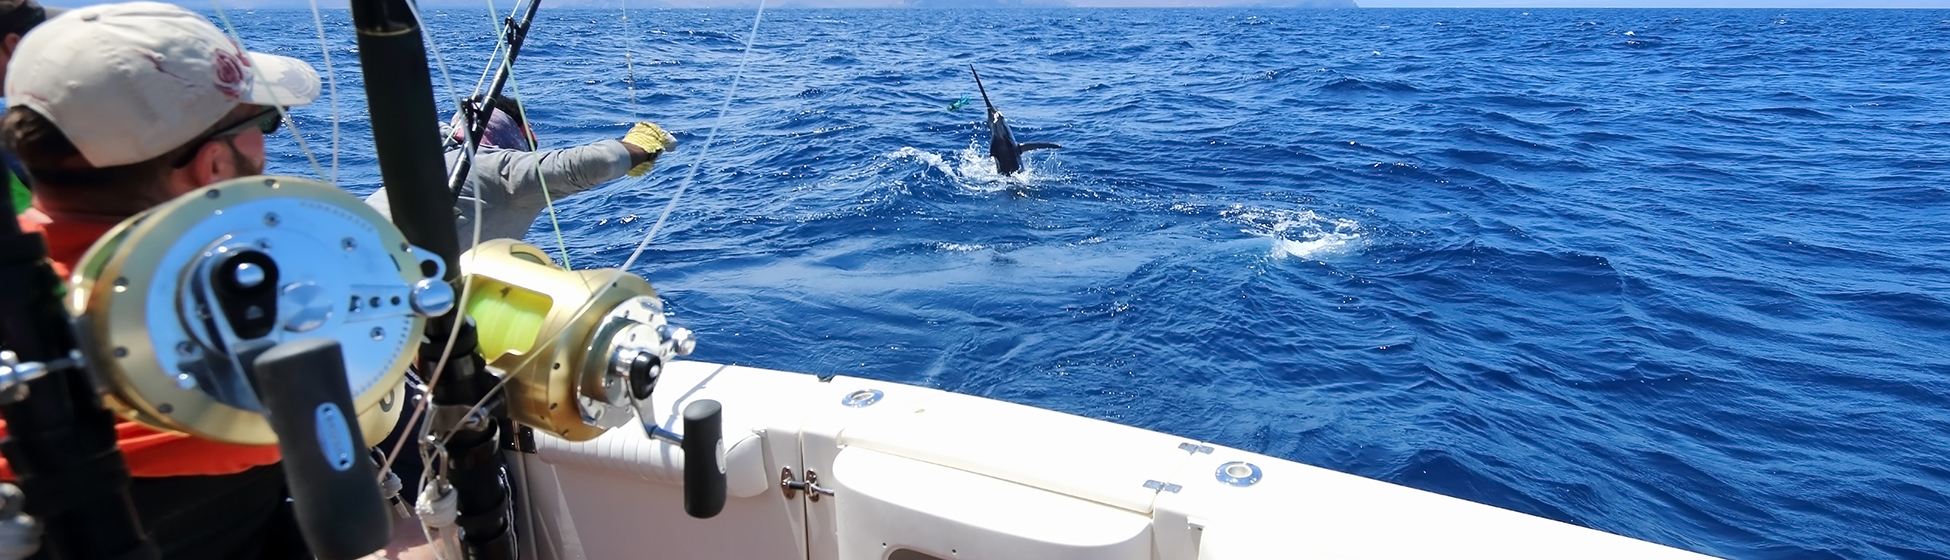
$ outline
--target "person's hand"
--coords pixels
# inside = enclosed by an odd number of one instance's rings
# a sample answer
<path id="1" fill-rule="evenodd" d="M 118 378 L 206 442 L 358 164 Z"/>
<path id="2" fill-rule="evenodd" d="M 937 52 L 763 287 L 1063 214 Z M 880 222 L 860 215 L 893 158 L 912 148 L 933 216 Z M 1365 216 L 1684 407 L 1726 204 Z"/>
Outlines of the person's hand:
<path id="1" fill-rule="evenodd" d="M 675 147 L 677 139 L 657 125 L 649 122 L 639 122 L 629 131 L 621 141 L 626 144 L 640 149 L 647 154 L 649 159 L 633 167 L 627 174 L 632 177 L 645 175 L 654 167 L 657 156 Z"/>

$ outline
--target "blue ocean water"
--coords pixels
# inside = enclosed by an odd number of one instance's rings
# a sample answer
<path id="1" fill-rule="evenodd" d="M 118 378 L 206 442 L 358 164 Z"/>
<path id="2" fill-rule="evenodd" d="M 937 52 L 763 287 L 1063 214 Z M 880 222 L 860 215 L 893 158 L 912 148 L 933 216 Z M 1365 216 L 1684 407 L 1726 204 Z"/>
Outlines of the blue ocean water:
<path id="1" fill-rule="evenodd" d="M 688 174 L 696 178 L 635 271 L 648 276 L 701 339 L 697 359 L 890 380 L 1019 402 L 1228 445 L 1728 558 L 1940 558 L 1950 554 L 1950 157 L 1950 10 L 776 10 L 765 13 L 751 58 L 739 67 L 751 10 L 545 11 L 523 51 L 516 84 L 545 144 L 558 147 L 620 135 L 633 120 L 656 120 L 684 142 L 649 178 L 623 181 L 560 203 L 562 239 L 577 268 L 620 265 Z M 324 14 L 343 135 L 337 153 L 341 184 L 363 194 L 378 184 L 349 18 L 340 10 Z M 493 49 L 493 19 L 485 9 L 428 11 L 429 26 L 455 89 L 471 92 Z M 247 46 L 325 64 L 310 12 L 229 11 Z M 993 173 L 971 63 L 1022 139 L 1064 146 L 1031 154 L 1025 177 Z M 305 141 L 330 175 L 333 109 L 325 101 L 295 113 Z M 272 141 L 272 171 L 312 176 L 315 168 L 289 135 Z M 529 239 L 556 248 L 546 217 Z"/>

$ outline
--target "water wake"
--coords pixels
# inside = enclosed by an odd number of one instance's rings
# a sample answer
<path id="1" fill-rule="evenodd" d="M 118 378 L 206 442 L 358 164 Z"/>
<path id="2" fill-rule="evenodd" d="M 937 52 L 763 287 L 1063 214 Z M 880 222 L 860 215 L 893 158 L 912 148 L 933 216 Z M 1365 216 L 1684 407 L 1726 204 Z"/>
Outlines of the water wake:
<path id="1" fill-rule="evenodd" d="M 1357 222 L 1349 219 L 1324 217 L 1311 210 L 1302 209 L 1298 210 L 1270 209 L 1235 205 L 1221 213 L 1227 220 L 1247 225 L 1241 232 L 1271 240 L 1271 258 L 1321 259 L 1355 253 L 1365 246 L 1367 241 L 1364 228 Z"/>

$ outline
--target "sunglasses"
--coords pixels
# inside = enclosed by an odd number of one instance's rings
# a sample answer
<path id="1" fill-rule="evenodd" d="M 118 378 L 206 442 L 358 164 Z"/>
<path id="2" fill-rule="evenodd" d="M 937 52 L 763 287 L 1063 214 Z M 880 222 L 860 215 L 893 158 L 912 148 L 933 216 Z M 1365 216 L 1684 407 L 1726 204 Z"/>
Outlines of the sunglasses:
<path id="1" fill-rule="evenodd" d="M 193 140 L 184 146 L 193 148 L 182 156 L 172 166 L 176 168 L 182 168 L 191 162 L 202 145 L 211 141 L 235 137 L 254 127 L 266 135 L 272 134 L 281 126 L 282 116 L 278 107 L 265 107 L 264 109 L 244 119 L 223 128 L 212 131 Z"/>

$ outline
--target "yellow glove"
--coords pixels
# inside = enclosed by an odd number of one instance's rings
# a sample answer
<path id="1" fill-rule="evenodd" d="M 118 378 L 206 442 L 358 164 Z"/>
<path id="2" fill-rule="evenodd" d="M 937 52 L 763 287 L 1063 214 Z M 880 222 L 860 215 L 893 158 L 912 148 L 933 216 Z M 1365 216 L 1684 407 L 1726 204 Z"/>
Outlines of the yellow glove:
<path id="1" fill-rule="evenodd" d="M 676 140 L 673 136 L 657 125 L 649 122 L 639 122 L 631 129 L 621 141 L 641 148 L 652 156 L 652 160 L 638 165 L 628 171 L 627 175 L 633 177 L 644 176 L 654 167 L 656 157 L 662 152 L 672 149 L 676 146 Z"/>

